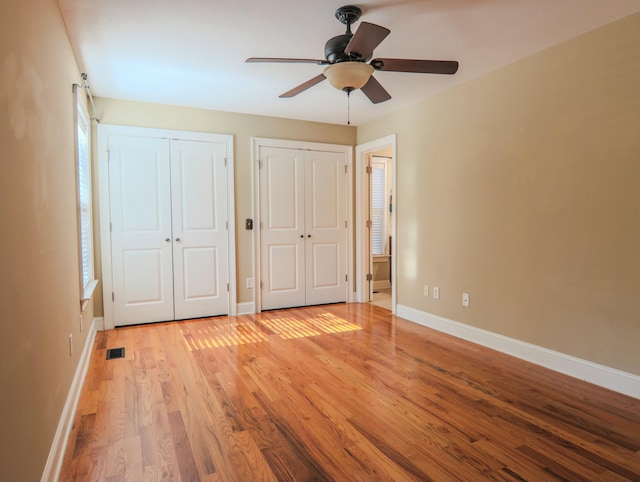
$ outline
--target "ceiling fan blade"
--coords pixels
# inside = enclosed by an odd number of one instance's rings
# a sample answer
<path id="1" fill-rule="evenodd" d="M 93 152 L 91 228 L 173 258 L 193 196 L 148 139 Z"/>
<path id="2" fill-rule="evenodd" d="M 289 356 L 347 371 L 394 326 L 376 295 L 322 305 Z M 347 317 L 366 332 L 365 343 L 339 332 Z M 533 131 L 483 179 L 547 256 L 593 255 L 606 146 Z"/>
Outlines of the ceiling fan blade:
<path id="1" fill-rule="evenodd" d="M 377 104 L 391 99 L 391 96 L 373 76 L 371 76 L 368 82 L 361 89 L 364 94 L 370 99 L 372 103 Z"/>
<path id="2" fill-rule="evenodd" d="M 284 93 L 279 96 L 281 98 L 289 98 L 294 96 L 312 87 L 321 82 L 326 78 L 323 74 L 319 74 L 319 75 L 307 81 L 288 91 Z"/>
<path id="3" fill-rule="evenodd" d="M 345 54 L 353 54 L 363 59 L 367 59 L 371 57 L 375 48 L 389 35 L 390 31 L 389 29 L 373 24 L 366 22 L 362 22 L 345 49 Z"/>
<path id="4" fill-rule="evenodd" d="M 453 74 L 457 72 L 459 65 L 457 61 L 428 60 L 395 59 L 379 58 L 371 61 L 370 64 L 374 69 L 384 71 L 405 72 L 420 73 L 443 74 Z"/>
<path id="5" fill-rule="evenodd" d="M 321 65 L 328 64 L 327 60 L 312 59 L 290 58 L 269 58 L 253 57 L 245 60 L 246 63 L 309 63 Z"/>

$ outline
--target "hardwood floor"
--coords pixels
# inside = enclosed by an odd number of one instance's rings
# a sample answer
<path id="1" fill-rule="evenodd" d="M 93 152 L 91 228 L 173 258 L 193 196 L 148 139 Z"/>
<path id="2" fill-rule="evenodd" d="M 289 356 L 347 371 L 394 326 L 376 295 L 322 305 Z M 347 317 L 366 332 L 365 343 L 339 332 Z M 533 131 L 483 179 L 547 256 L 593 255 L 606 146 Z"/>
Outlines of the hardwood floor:
<path id="1" fill-rule="evenodd" d="M 99 333 L 67 449 L 60 480 L 210 480 L 214 481 L 301 480 L 465 480 L 640 480 L 640 401 L 573 379 L 391 316 L 389 311 L 370 304 L 342 304 L 270 312 L 232 318 L 225 317 L 124 328 Z M 125 347 L 125 358 L 105 360 L 106 348 Z"/>

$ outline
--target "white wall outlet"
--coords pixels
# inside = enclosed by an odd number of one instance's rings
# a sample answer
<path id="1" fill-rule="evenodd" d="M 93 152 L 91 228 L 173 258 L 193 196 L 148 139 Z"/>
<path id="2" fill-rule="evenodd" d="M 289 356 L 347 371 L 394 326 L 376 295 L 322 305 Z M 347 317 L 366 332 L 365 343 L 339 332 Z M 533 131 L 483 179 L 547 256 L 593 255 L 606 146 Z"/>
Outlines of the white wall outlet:
<path id="1" fill-rule="evenodd" d="M 73 356 L 73 335 L 71 334 L 69 334 L 69 344 L 70 356 Z"/>
<path id="2" fill-rule="evenodd" d="M 470 305 L 470 297 L 469 293 L 463 293 L 462 296 L 462 305 L 466 307 L 469 307 Z"/>
<path id="3" fill-rule="evenodd" d="M 440 297 L 440 292 L 439 287 L 434 287 L 433 290 L 433 298 L 435 299 L 439 299 Z"/>
<path id="4" fill-rule="evenodd" d="M 429 296 L 429 287 L 428 285 L 424 285 L 423 292 L 424 296 L 427 297 Z"/>
<path id="5" fill-rule="evenodd" d="M 250 277 L 249 276 L 246 280 L 246 288 L 248 289 L 252 289 L 253 287 L 253 279 Z"/>

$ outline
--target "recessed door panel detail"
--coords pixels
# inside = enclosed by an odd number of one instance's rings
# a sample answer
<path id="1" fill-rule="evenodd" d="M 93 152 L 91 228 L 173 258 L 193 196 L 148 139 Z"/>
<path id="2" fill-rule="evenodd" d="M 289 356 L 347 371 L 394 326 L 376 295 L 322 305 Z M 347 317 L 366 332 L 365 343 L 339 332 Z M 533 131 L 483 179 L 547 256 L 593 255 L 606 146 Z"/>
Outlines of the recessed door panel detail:
<path id="1" fill-rule="evenodd" d="M 179 152 L 179 185 L 181 196 L 181 215 L 182 223 L 181 227 L 183 231 L 192 230 L 209 230 L 216 229 L 218 225 L 216 206 L 215 189 L 216 183 L 215 160 L 205 152 L 188 152 L 183 145 Z"/>
<path id="2" fill-rule="evenodd" d="M 314 270 L 311 277 L 313 288 L 337 288 L 340 284 L 339 276 L 340 268 L 340 259 L 339 252 L 340 246 L 336 243 L 325 243 L 323 244 L 315 244 L 312 246 L 313 256 L 313 261 L 312 266 Z"/>
<path id="3" fill-rule="evenodd" d="M 265 147 L 260 150 L 261 167 L 259 171 L 261 231 L 261 306 L 262 310 L 323 303 L 342 302 L 346 300 L 346 188 L 345 153 L 338 153 Z"/>
<path id="4" fill-rule="evenodd" d="M 202 142 L 121 135 L 110 135 L 109 140 L 109 193 L 112 229 L 111 236 L 114 318 L 115 326 L 218 315 L 229 313 L 228 278 L 228 261 L 226 146 L 225 142 Z"/>
<path id="5" fill-rule="evenodd" d="M 267 182 L 267 186 L 274 186 L 274 189 L 268 189 L 266 203 L 266 223 L 269 230 L 287 230 L 291 231 L 300 229 L 301 216 L 299 179 L 301 174 L 300 167 L 300 158 L 295 156 L 271 156 L 267 158 L 265 163 Z"/>
<path id="6" fill-rule="evenodd" d="M 163 303 L 165 300 L 165 296 L 163 284 L 165 277 L 163 276 L 162 253 L 160 249 L 142 249 L 138 250 L 126 250 L 123 254 L 123 264 L 122 268 L 123 274 L 125 299 L 124 300 L 125 305 L 130 306 L 139 304 L 158 303 Z"/>
<path id="7" fill-rule="evenodd" d="M 339 226 L 339 220 L 342 218 L 339 204 L 341 197 L 337 191 L 340 186 L 339 177 L 339 170 L 344 177 L 344 171 L 341 166 L 334 162 L 326 162 L 326 159 L 313 159 L 311 163 L 311 169 L 309 187 L 311 190 L 311 219 L 306 221 L 311 224 L 311 229 L 337 229 Z"/>
<path id="8" fill-rule="evenodd" d="M 183 258 L 184 274 L 183 278 L 184 294 L 185 301 L 198 300 L 209 298 L 213 298 L 219 295 L 219 284 L 217 278 L 211 274 L 218 272 L 217 252 L 217 248 L 206 247 L 204 248 L 191 248 L 183 249 Z"/>
<path id="9" fill-rule="evenodd" d="M 130 151 L 123 149 L 121 153 L 120 166 L 122 176 L 120 205 L 122 209 L 121 214 L 123 231 L 134 232 L 159 232 L 161 228 L 160 219 L 162 215 L 160 198 L 163 188 L 160 178 L 163 168 L 160 164 L 164 161 L 159 157 L 159 153 L 152 151 Z"/>
<path id="10" fill-rule="evenodd" d="M 298 275 L 299 271 L 298 263 L 299 259 L 297 245 L 280 245 L 278 246 L 269 246 L 269 263 L 271 276 L 269 278 L 269 284 L 272 292 L 286 292 L 284 291 L 294 292 L 298 290 L 300 286 Z"/>

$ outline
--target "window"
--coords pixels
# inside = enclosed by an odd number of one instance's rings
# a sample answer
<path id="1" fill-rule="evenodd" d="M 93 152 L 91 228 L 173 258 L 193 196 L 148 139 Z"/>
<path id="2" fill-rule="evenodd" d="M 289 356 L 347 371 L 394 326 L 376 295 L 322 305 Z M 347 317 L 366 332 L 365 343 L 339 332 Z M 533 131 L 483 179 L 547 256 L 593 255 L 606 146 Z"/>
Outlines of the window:
<path id="1" fill-rule="evenodd" d="M 90 298 L 97 283 L 94 279 L 93 250 L 92 205 L 90 147 L 90 121 L 86 107 L 83 103 L 83 95 L 76 99 L 77 125 L 76 151 L 78 188 L 77 192 L 78 202 L 78 219 L 81 277 L 81 299 L 84 305 Z"/>
<path id="2" fill-rule="evenodd" d="M 371 232 L 372 256 L 380 256 L 386 254 L 388 233 L 388 219 L 389 189 L 388 182 L 389 160 L 386 158 L 374 157 L 371 163 L 372 170 L 371 177 L 371 215 L 372 227 Z"/>

